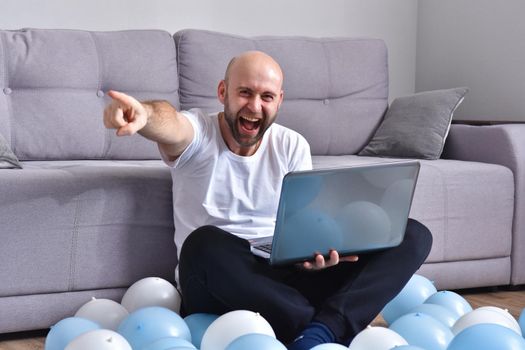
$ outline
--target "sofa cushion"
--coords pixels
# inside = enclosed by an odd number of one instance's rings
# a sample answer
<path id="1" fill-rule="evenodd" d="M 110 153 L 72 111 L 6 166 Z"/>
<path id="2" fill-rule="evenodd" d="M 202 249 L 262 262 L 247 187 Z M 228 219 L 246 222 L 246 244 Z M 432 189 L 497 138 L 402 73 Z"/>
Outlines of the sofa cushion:
<path id="1" fill-rule="evenodd" d="M 395 99 L 389 107 L 382 123 L 372 139 L 358 155 L 369 156 L 397 157 L 427 159 L 438 159 L 441 155 L 450 126 L 454 112 L 461 102 L 469 88 L 456 88 L 423 92 Z"/>
<path id="2" fill-rule="evenodd" d="M 178 106 L 178 83 L 174 42 L 170 34 L 163 31 L 92 32 L 73 30 L 30 30 L 0 31 L 0 133 L 6 136 L 20 160 L 109 159 L 160 159 L 156 145 L 137 135 L 125 138 L 116 138 L 114 130 L 106 130 L 102 121 L 103 110 L 109 99 L 105 93 L 109 88 L 129 93 L 140 99 L 166 99 Z"/>
<path id="3" fill-rule="evenodd" d="M 171 176 L 168 168 L 159 161 L 36 161 L 23 163 L 24 169 L 20 171 L 0 171 L 0 178 L 2 238 L 0 253 L 3 262 L 0 266 L 0 297 L 9 296 L 120 287 L 127 287 L 141 278 L 154 275 L 173 281 L 176 262 L 176 250 L 173 239 L 174 235 L 171 186 Z"/>
<path id="4" fill-rule="evenodd" d="M 0 169 L 18 168 L 22 168 L 17 158 L 13 153 L 7 142 L 2 135 L 1 133 L 0 136 Z"/>
<path id="5" fill-rule="evenodd" d="M 500 258 L 510 256 L 512 240 L 512 222 L 514 207 L 514 184 L 512 172 L 507 168 L 499 165 L 482 163 L 439 159 L 434 161 L 420 160 L 421 167 L 410 216 L 426 225 L 432 233 L 434 239 L 432 249 L 426 263 Z M 313 162 L 315 168 L 389 162 L 401 159 L 389 159 L 373 157 L 350 156 L 314 157 Z"/>
<path id="6" fill-rule="evenodd" d="M 249 50 L 259 50 L 268 53 L 280 63 L 284 73 L 284 83 L 285 99 L 279 113 L 278 122 L 299 132 L 309 141 L 313 155 L 326 155 L 353 154 L 363 148 L 379 124 L 387 106 L 388 85 L 387 53 L 384 41 L 373 39 L 321 39 L 298 37 L 261 37 L 251 38 L 198 30 L 184 30 L 175 34 L 180 85 L 180 100 L 182 110 L 197 107 L 210 111 L 223 110 L 217 99 L 217 85 L 224 76 L 225 69 L 230 59 L 241 52 Z"/>

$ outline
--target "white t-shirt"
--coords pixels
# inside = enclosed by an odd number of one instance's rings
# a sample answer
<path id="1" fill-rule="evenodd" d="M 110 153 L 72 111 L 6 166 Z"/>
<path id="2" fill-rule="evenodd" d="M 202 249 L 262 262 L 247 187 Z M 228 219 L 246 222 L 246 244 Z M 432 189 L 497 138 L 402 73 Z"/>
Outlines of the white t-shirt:
<path id="1" fill-rule="evenodd" d="M 171 167 L 173 183 L 173 200 L 175 235 L 175 240 L 179 256 L 181 246 L 189 234 L 197 228 L 206 225 L 213 225 L 243 238 L 252 238 L 260 236 L 269 236 L 273 233 L 282 180 L 286 173 L 296 170 L 307 170 L 312 168 L 310 149 L 306 140 L 297 132 L 274 123 L 266 132 L 259 147 L 254 155 L 248 157 L 236 155 L 229 150 L 220 132 L 217 113 L 208 115 L 198 109 L 182 112 L 190 121 L 194 130 L 194 137 L 191 143 L 176 161 L 170 163 L 163 154 L 164 161 Z"/>

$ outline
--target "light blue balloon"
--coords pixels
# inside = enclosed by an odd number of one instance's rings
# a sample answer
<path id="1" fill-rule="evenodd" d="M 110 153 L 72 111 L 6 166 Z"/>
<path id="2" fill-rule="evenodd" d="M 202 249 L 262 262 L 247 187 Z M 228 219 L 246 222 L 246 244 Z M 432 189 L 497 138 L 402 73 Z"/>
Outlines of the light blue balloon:
<path id="1" fill-rule="evenodd" d="M 418 346 L 410 345 L 403 345 L 399 346 L 394 346 L 396 347 L 389 349 L 392 350 L 427 350 Z"/>
<path id="2" fill-rule="evenodd" d="M 250 334 L 246 334 L 239 337 L 232 341 L 224 350 L 285 350 L 288 349 L 279 341 L 273 337 L 265 334 L 252 333 Z"/>
<path id="3" fill-rule="evenodd" d="M 129 342 L 133 349 L 139 349 L 159 339 L 167 337 L 179 337 L 191 342 L 191 336 L 189 328 L 181 317 L 176 313 L 166 308 L 160 307 L 144 307 L 133 312 L 124 319 L 118 327 L 117 332 L 123 336 Z"/>
<path id="4" fill-rule="evenodd" d="M 451 311 L 459 318 L 468 312 L 472 311 L 472 307 L 463 297 L 456 293 L 451 291 L 439 291 L 429 296 L 427 300 L 425 300 L 424 304 L 435 304 L 443 306 Z"/>
<path id="5" fill-rule="evenodd" d="M 472 349 L 479 350 L 525 350 L 525 340 L 514 331 L 506 327 L 496 324 L 478 324 L 470 327 L 466 328 L 455 336 L 449 345 L 448 350 L 468 350 Z"/>
<path id="6" fill-rule="evenodd" d="M 525 336 L 525 307 L 524 310 L 523 308 L 519 317 L 518 322 L 519 324 L 523 335 Z"/>
<path id="7" fill-rule="evenodd" d="M 437 292 L 436 288 L 430 280 L 420 275 L 414 274 L 405 286 L 396 297 L 395 297 L 385 306 L 381 312 L 383 318 L 387 324 L 391 324 L 398 318 L 408 313 L 417 306 L 422 304 L 430 296 Z"/>
<path id="8" fill-rule="evenodd" d="M 452 331 L 442 323 L 432 317 L 422 313 L 410 313 L 398 318 L 389 328 L 403 337 L 409 345 L 419 346 L 427 350 L 445 350 L 453 337 Z"/>
<path id="9" fill-rule="evenodd" d="M 176 337 L 165 337 L 152 342 L 141 349 L 142 350 L 166 350 L 176 348 L 185 348 L 196 349 L 194 345 L 190 342 L 182 338 Z"/>
<path id="10" fill-rule="evenodd" d="M 324 344 L 320 344 L 310 349 L 312 350 L 348 350 L 348 347 L 340 344 L 332 343 L 326 343 Z"/>
<path id="11" fill-rule="evenodd" d="M 442 323 L 449 328 L 453 328 L 452 327 L 459 317 L 454 313 L 448 309 L 443 306 L 436 304 L 429 304 L 423 303 L 410 311 L 410 313 L 423 313 L 428 315 L 434 318 Z"/>
<path id="12" fill-rule="evenodd" d="M 64 350 L 68 343 L 78 336 L 84 333 L 102 328 L 98 324 L 90 320 L 78 317 L 70 317 L 62 320 L 52 327 L 46 337 L 45 344 L 45 350 Z"/>
<path id="13" fill-rule="evenodd" d="M 196 313 L 187 316 L 183 319 L 186 323 L 190 330 L 193 345 L 199 349 L 200 349 L 201 345 L 202 338 L 205 332 L 211 323 L 215 321 L 219 317 L 218 315 L 203 313 Z"/>

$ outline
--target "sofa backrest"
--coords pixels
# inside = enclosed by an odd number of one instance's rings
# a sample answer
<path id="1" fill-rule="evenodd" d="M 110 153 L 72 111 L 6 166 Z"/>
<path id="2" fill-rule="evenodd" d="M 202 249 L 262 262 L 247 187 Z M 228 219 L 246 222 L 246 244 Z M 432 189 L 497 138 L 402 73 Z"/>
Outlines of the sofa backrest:
<path id="1" fill-rule="evenodd" d="M 224 77 L 225 68 L 232 57 L 246 50 L 260 50 L 269 54 L 279 62 L 284 72 L 284 84 L 285 98 L 278 117 L 278 122 L 301 133 L 309 141 L 313 155 L 327 155 L 354 154 L 363 148 L 379 124 L 387 107 L 388 85 L 387 49 L 383 41 L 375 39 L 281 37 L 261 37 L 251 38 L 199 30 L 184 30 L 174 34 L 176 44 L 180 90 L 180 102 L 182 110 L 196 107 L 211 111 L 223 110 L 216 96 L 218 82 Z"/>
<path id="2" fill-rule="evenodd" d="M 0 31 L 0 133 L 7 139 L 15 153 L 22 160 L 59 159 L 160 159 L 156 145 L 139 136 L 116 138 L 114 130 L 106 130 L 102 121 L 103 110 L 109 99 L 105 94 L 108 90 L 113 89 L 129 93 L 140 99 L 166 99 L 178 107 L 178 82 L 175 47 L 172 36 L 165 31 L 150 30 L 110 32 L 92 32 L 73 30 L 30 30 Z"/>

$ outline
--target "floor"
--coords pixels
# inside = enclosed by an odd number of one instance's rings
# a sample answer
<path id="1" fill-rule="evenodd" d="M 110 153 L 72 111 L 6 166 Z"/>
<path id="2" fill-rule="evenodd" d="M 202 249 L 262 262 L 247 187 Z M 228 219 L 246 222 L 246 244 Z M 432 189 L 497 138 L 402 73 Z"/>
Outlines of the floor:
<path id="1" fill-rule="evenodd" d="M 473 308 L 484 306 L 494 306 L 507 309 L 517 320 L 525 306 L 525 289 L 516 291 L 503 291 L 485 290 L 470 290 L 460 291 L 460 294 L 466 298 Z M 39 350 L 44 349 L 45 336 L 47 331 L 40 331 L 0 335 L 0 350 Z M 379 316 L 373 323 L 374 326 L 384 326 L 385 322 Z"/>

